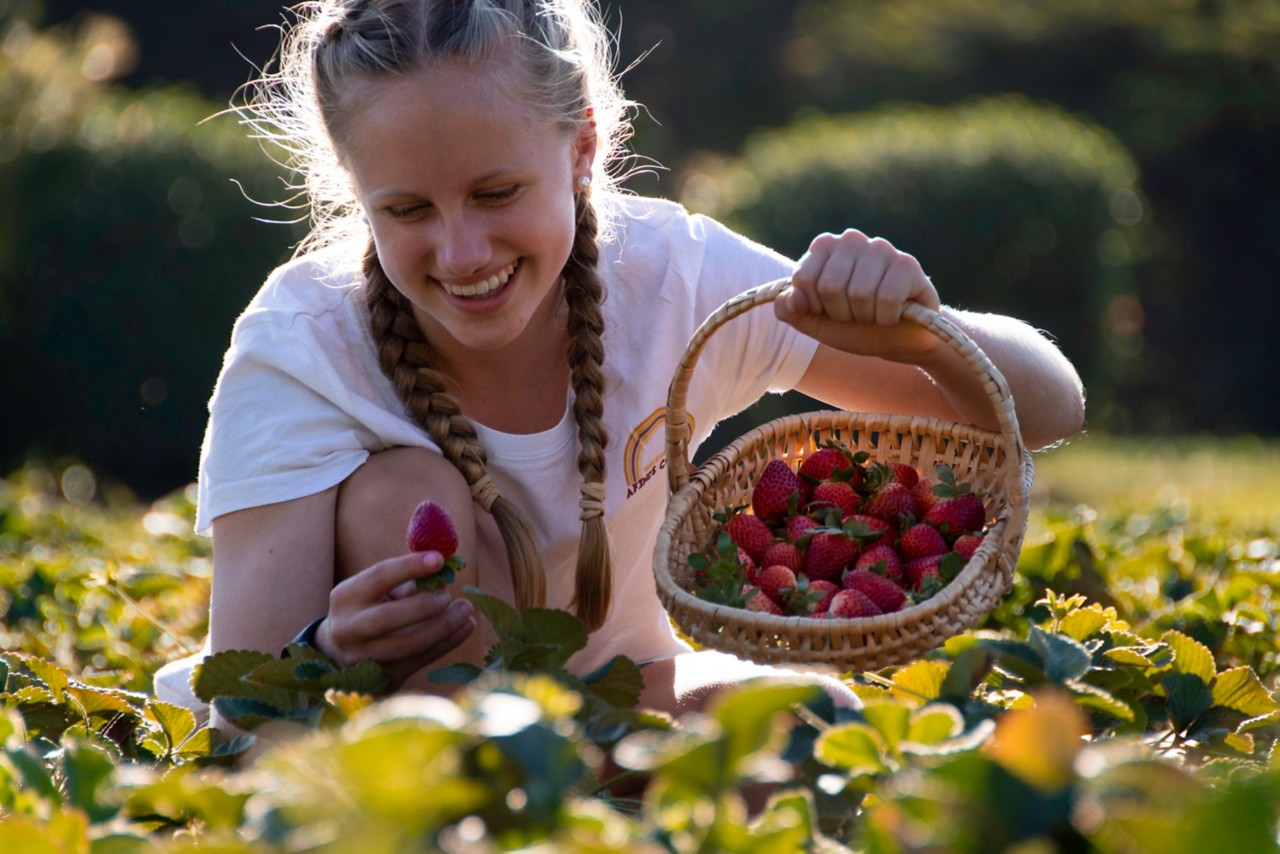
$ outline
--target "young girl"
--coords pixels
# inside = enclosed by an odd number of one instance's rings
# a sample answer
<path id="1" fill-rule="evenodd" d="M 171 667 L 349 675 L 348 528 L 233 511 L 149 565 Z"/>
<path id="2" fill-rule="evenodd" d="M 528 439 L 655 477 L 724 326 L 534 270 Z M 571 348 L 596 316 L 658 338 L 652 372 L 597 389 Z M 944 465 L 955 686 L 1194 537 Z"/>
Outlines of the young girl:
<path id="1" fill-rule="evenodd" d="M 996 428 L 984 390 L 953 350 L 899 316 L 908 300 L 939 308 L 938 295 L 914 258 L 857 231 L 819 235 L 798 265 L 666 200 L 625 197 L 613 183 L 628 107 L 610 72 L 606 37 L 588 0 L 322 0 L 304 5 L 286 37 L 280 74 L 262 82 L 248 114 L 255 129 L 289 149 L 305 181 L 316 226 L 298 258 L 274 272 L 238 321 L 213 398 L 200 469 L 198 527 L 215 540 L 210 648 L 278 651 L 306 626 L 308 641 L 343 665 L 373 658 L 404 688 L 426 688 L 425 672 L 457 660 L 480 662 L 493 638 L 458 591 L 468 583 L 516 603 L 572 609 L 592 628 L 591 642 L 569 665 L 584 674 L 620 652 L 645 665 L 644 706 L 678 712 L 696 705 L 714 688 L 764 670 L 720 653 L 692 652 L 674 636 L 657 597 L 649 563 L 666 504 L 661 423 L 673 370 L 697 325 L 728 298 L 762 282 L 790 276 L 792 287 L 774 306 L 733 321 L 708 346 L 688 398 L 697 445 L 717 423 L 769 390 L 798 389 L 841 408 L 937 416 Z M 1027 446 L 1041 447 L 1076 432 L 1083 419 L 1082 391 L 1072 366 L 1036 331 L 1009 318 L 946 311 L 995 361 L 1011 385 Z M 442 566 L 438 553 L 406 554 L 405 529 L 414 506 L 427 498 L 443 506 L 455 520 L 467 568 L 446 593 L 416 592 L 413 582 Z M 158 682 L 172 688 L 190 669 L 169 667 Z"/>

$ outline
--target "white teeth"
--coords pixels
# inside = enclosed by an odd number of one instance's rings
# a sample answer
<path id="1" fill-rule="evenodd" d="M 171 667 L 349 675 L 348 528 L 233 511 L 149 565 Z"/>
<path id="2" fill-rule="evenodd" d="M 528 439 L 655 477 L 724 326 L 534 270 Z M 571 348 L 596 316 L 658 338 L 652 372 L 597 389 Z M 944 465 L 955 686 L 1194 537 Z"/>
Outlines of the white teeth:
<path id="1" fill-rule="evenodd" d="M 440 282 L 443 288 L 451 295 L 469 298 L 484 297 L 495 291 L 507 282 L 516 269 L 518 262 L 513 262 L 511 265 L 486 279 L 480 282 L 464 285 L 457 285 L 442 281 Z"/>

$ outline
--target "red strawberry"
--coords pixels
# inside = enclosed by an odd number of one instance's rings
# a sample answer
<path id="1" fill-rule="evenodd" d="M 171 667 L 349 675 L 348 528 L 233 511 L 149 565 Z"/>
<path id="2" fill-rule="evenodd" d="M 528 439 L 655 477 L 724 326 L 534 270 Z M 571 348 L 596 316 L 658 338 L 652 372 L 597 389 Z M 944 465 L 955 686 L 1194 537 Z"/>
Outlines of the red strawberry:
<path id="1" fill-rule="evenodd" d="M 909 489 L 915 486 L 919 479 L 919 475 L 915 468 L 905 463 L 892 462 L 887 465 L 892 469 L 894 482 L 900 483 Z"/>
<path id="2" fill-rule="evenodd" d="M 904 567 L 904 572 L 907 588 L 918 593 L 923 591 L 927 579 L 931 577 L 935 578 L 939 577 L 939 564 L 943 556 L 938 554 L 930 557 L 922 558 L 906 563 Z"/>
<path id="3" fill-rule="evenodd" d="M 788 535 L 792 543 L 796 543 L 803 537 L 809 534 L 815 528 L 820 525 L 814 520 L 806 516 L 793 516 L 787 519 L 786 524 Z"/>
<path id="4" fill-rule="evenodd" d="M 767 594 L 760 590 L 757 590 L 749 595 L 744 606 L 746 610 L 778 616 L 784 616 L 784 612 L 781 606 L 770 598 Z"/>
<path id="5" fill-rule="evenodd" d="M 785 591 L 795 590 L 797 586 L 796 574 L 786 567 L 778 565 L 773 565 L 760 570 L 753 583 L 773 601 L 780 606 L 784 605 L 786 600 Z"/>
<path id="6" fill-rule="evenodd" d="M 776 542 L 767 548 L 761 558 L 761 564 L 765 566 L 782 565 L 797 573 L 801 571 L 803 561 L 803 557 L 800 551 L 794 544 L 782 542 Z"/>
<path id="7" fill-rule="evenodd" d="M 817 580 L 809 583 L 808 588 L 811 600 L 809 609 L 806 613 L 811 616 L 821 616 L 826 614 L 829 609 L 830 604 L 835 595 L 840 589 L 835 583 L 822 580 Z M 815 592 L 821 593 L 821 598 L 815 598 L 811 596 Z"/>
<path id="8" fill-rule="evenodd" d="M 896 526 L 903 515 L 914 517 L 918 515 L 918 508 L 908 487 L 896 482 L 890 482 L 881 487 L 864 505 L 862 509 L 863 513 L 882 520 Z"/>
<path id="9" fill-rule="evenodd" d="M 927 523 L 919 523 L 901 532 L 898 542 L 898 548 L 904 561 L 909 561 L 946 553 L 950 549 L 943 535 L 934 526 Z"/>
<path id="10" fill-rule="evenodd" d="M 861 498 L 849 483 L 838 481 L 826 481 L 815 486 L 809 501 L 809 511 L 827 507 L 836 507 L 840 512 L 841 517 L 856 513 L 861 503 Z"/>
<path id="11" fill-rule="evenodd" d="M 453 554 L 458 546 L 458 538 L 452 520 L 443 507 L 430 501 L 424 501 L 417 506 L 413 513 L 408 527 L 407 542 L 409 550 L 413 552 L 436 551 L 446 558 Z"/>
<path id="12" fill-rule="evenodd" d="M 921 511 L 926 512 L 944 499 L 934 488 L 941 482 L 936 478 L 929 478 L 921 478 L 911 489 L 912 495 Z"/>
<path id="13" fill-rule="evenodd" d="M 855 484 L 861 480 L 861 470 L 846 451 L 835 447 L 823 447 L 807 457 L 801 464 L 798 471 L 800 478 L 815 484 L 835 478 Z"/>
<path id="14" fill-rule="evenodd" d="M 843 587 L 847 590 L 859 590 L 869 597 L 883 613 L 889 613 L 899 610 L 907 600 L 907 594 L 900 585 L 885 577 L 869 571 L 855 569 L 844 576 Z"/>
<path id="15" fill-rule="evenodd" d="M 805 555 L 802 571 L 811 581 L 822 580 L 835 582 L 840 578 L 843 570 L 856 558 L 859 546 L 841 533 L 818 533 L 813 536 Z"/>
<path id="16" fill-rule="evenodd" d="M 802 490 L 799 478 L 786 462 L 780 459 L 773 459 L 767 464 L 753 490 L 752 499 L 752 507 L 755 513 L 761 520 L 768 521 L 780 520 L 788 514 L 793 506 L 798 505 Z"/>
<path id="17" fill-rule="evenodd" d="M 834 595 L 827 612 L 827 617 L 831 619 L 852 619 L 876 616 L 882 613 L 879 607 L 862 591 L 854 589 L 844 589 Z"/>
<path id="18" fill-rule="evenodd" d="M 898 537 L 898 530 L 886 521 L 870 516 L 859 514 L 855 514 L 843 520 L 843 527 L 847 535 L 865 545 L 885 545 L 892 546 L 896 544 Z"/>
<path id="19" fill-rule="evenodd" d="M 725 528 L 734 542 L 754 560 L 759 561 L 764 551 L 774 540 L 773 534 L 759 517 L 750 514 L 740 513 L 731 518 Z"/>
<path id="20" fill-rule="evenodd" d="M 982 536 L 975 534 L 964 534 L 957 538 L 953 546 L 953 550 L 957 552 L 966 560 L 972 557 L 982 542 Z"/>
<path id="21" fill-rule="evenodd" d="M 926 513 L 925 520 L 952 535 L 977 531 L 984 526 L 986 519 L 985 509 L 980 498 L 972 494 L 967 494 L 956 498 L 940 502 Z"/>
<path id="22" fill-rule="evenodd" d="M 418 589 L 438 590 L 454 580 L 457 570 L 465 566 L 465 559 L 455 553 L 458 546 L 458 537 L 453 523 L 445 508 L 430 501 L 424 501 L 416 507 L 409 522 L 406 539 L 408 549 L 413 552 L 438 551 L 446 561 L 438 572 L 417 580 Z"/>
<path id="23" fill-rule="evenodd" d="M 896 549 L 887 545 L 874 545 L 863 552 L 858 558 L 853 567 L 854 570 L 871 571 L 882 575 L 896 582 L 901 581 L 903 577 L 903 564 L 900 556 Z"/>

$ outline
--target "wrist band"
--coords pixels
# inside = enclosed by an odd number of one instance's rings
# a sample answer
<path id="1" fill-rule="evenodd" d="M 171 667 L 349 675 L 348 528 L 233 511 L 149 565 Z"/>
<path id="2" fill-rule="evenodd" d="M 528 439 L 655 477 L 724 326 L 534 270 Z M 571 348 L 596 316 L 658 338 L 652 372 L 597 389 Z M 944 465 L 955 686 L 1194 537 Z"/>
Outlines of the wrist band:
<path id="1" fill-rule="evenodd" d="M 286 658 L 290 657 L 288 647 L 293 645 L 297 645 L 313 649 L 318 649 L 316 642 L 316 636 L 319 626 L 327 618 L 327 614 L 316 619 L 307 625 L 302 631 L 297 634 L 281 652 L 281 657 Z"/>

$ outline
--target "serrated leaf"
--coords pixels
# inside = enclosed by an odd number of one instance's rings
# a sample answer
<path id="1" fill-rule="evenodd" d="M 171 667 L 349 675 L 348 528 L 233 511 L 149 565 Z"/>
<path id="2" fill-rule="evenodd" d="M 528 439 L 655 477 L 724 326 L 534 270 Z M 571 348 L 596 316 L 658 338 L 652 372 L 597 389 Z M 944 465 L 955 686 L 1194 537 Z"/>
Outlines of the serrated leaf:
<path id="1" fill-rule="evenodd" d="M 1177 631 L 1169 630 L 1160 639 L 1170 647 L 1174 655 L 1172 667 L 1175 672 L 1197 676 L 1206 686 L 1212 682 L 1217 673 L 1212 654 L 1207 647 L 1190 637 Z"/>
<path id="2" fill-rule="evenodd" d="M 158 700 L 152 700 L 147 703 L 146 712 L 148 718 L 158 724 L 167 742 L 161 753 L 168 753 L 179 745 L 195 731 L 197 724 L 194 714 L 187 708 Z"/>
<path id="3" fill-rule="evenodd" d="M 86 814 L 93 823 L 100 823 L 114 816 L 118 810 L 118 805 L 114 803 L 113 792 L 103 790 L 115 772 L 115 764 L 111 756 L 101 749 L 91 744 L 74 744 L 65 749 L 62 764 L 63 788 L 68 802 Z"/>
<path id="4" fill-rule="evenodd" d="M 1168 710 L 1177 730 L 1182 733 L 1201 715 L 1213 706 L 1213 698 L 1209 688 L 1198 675 L 1187 673 L 1176 672 L 1166 674 L 1160 683 L 1168 698 Z"/>
<path id="5" fill-rule="evenodd" d="M 947 665 L 936 661 L 919 660 L 904 667 L 895 672 L 892 677 L 894 695 L 927 701 L 935 700 L 939 697 L 949 669 Z"/>
<path id="6" fill-rule="evenodd" d="M 1120 647 L 1107 650 L 1103 653 L 1103 657 L 1122 665 L 1144 668 L 1157 666 L 1152 661 L 1135 648 L 1131 647 Z"/>
<path id="7" fill-rule="evenodd" d="M 885 760 L 883 748 L 877 732 L 868 725 L 854 722 L 834 727 L 819 736 L 815 744 L 814 756 L 820 761 L 833 767 L 841 769 L 852 775 L 887 773 L 890 769 Z"/>
<path id="8" fill-rule="evenodd" d="M 997 667 L 1004 671 L 1033 685 L 1044 682 L 1046 678 L 1044 662 L 1040 655 L 1029 643 L 1009 640 L 983 640 L 981 646 L 994 651 L 998 656 Z"/>
<path id="9" fill-rule="evenodd" d="M 1088 608 L 1080 608 L 1072 611 L 1062 618 L 1058 625 L 1058 631 L 1077 641 L 1083 641 L 1107 625 L 1107 617 L 1100 607 L 1096 605 Z"/>
<path id="10" fill-rule="evenodd" d="M 1135 714 L 1132 707 L 1101 687 L 1078 681 L 1064 683 L 1073 696 L 1077 704 L 1089 708 L 1103 712 L 1127 723 L 1134 722 Z"/>
<path id="11" fill-rule="evenodd" d="M 1275 725 L 1280 723 L 1280 710 L 1279 710 L 1245 720 L 1237 728 L 1237 732 L 1247 732 Z"/>
<path id="12" fill-rule="evenodd" d="M 1252 755 L 1256 746 L 1255 741 L 1251 735 L 1238 733 L 1226 733 L 1223 738 L 1223 743 L 1245 755 Z"/>
<path id="13" fill-rule="evenodd" d="M 998 657 L 993 650 L 979 646 L 973 646 L 960 652 L 946 672 L 946 676 L 936 698 L 955 703 L 962 703 L 972 696 L 973 692 L 984 682 Z"/>
<path id="14" fill-rule="evenodd" d="M 874 728 L 889 751 L 896 757 L 899 753 L 901 743 L 908 737 L 911 721 L 911 710 L 899 703 L 891 703 L 865 704 L 863 710 L 863 715 L 867 723 Z"/>
<path id="15" fill-rule="evenodd" d="M 644 688 L 644 679 L 639 667 L 633 660 L 625 656 L 619 655 L 583 678 L 582 682 L 589 692 L 613 706 L 626 709 L 635 707 Z"/>
<path id="16" fill-rule="evenodd" d="M 180 744 L 173 756 L 183 761 L 189 761 L 206 757 L 213 756 L 224 743 L 224 739 L 216 729 L 205 727 L 194 732 Z"/>
<path id="17" fill-rule="evenodd" d="M 214 699 L 213 705 L 220 715 L 241 729 L 250 731 L 267 722 L 295 720 L 312 723 L 318 710 L 294 710 L 282 709 L 267 702 L 254 698 L 230 696 L 220 696 Z"/>
<path id="18" fill-rule="evenodd" d="M 259 651 L 241 650 L 230 650 L 209 655 L 194 669 L 191 685 L 194 695 L 209 704 L 218 696 L 235 696 L 254 697 L 269 703 L 276 699 L 275 705 L 283 706 L 290 704 L 292 692 L 252 685 L 243 678 L 262 664 L 276 660 L 274 656 Z"/>
<path id="19" fill-rule="evenodd" d="M 1211 689 L 1214 705 L 1234 710 L 1251 718 L 1276 712 L 1280 707 L 1262 684 L 1253 670 L 1244 666 L 1229 669 L 1218 674 L 1211 685 Z"/>
<path id="20" fill-rule="evenodd" d="M 552 668 L 562 667 L 572 655 L 586 646 L 589 639 L 589 633 L 585 624 L 574 615 L 562 610 L 543 608 L 527 608 L 519 613 L 522 621 L 521 636 L 523 640 L 554 646 L 558 650 L 548 666 Z"/>
<path id="21" fill-rule="evenodd" d="M 488 619 L 499 639 L 500 646 L 504 641 L 518 637 L 521 626 L 519 615 L 515 608 L 500 598 L 487 594 L 472 586 L 468 585 L 463 587 L 465 594 L 479 612 Z"/>
<path id="22" fill-rule="evenodd" d="M 70 683 L 68 675 L 58 665 L 51 661 L 33 656 L 21 656 L 20 658 L 24 667 L 29 671 L 47 687 L 53 696 L 55 702 L 65 702 L 65 691 Z"/>
<path id="23" fill-rule="evenodd" d="M 48 689 L 38 685 L 29 685 L 11 693 L 7 696 L 16 702 L 16 705 L 55 704 L 54 695 Z"/>
<path id="24" fill-rule="evenodd" d="M 126 696 L 119 692 L 71 684 L 66 688 L 66 695 L 85 717 L 125 715 L 130 716 L 138 716 L 143 713 L 129 701 Z"/>
<path id="25" fill-rule="evenodd" d="M 1044 663 L 1044 673 L 1049 682 L 1062 683 L 1079 678 L 1087 672 L 1093 660 L 1087 649 L 1077 641 L 1063 635 L 1048 633 L 1032 625 L 1029 634 L 1029 643 Z"/>
<path id="26" fill-rule="evenodd" d="M 346 693 L 379 695 L 385 693 L 390 687 L 390 676 L 373 660 L 365 660 L 349 667 L 332 671 L 322 680 L 328 689 Z"/>
<path id="27" fill-rule="evenodd" d="M 960 735 L 964 730 L 964 718 L 955 707 L 947 704 L 932 704 L 916 711 L 911 715 L 907 738 L 913 745 L 936 745 Z"/>

